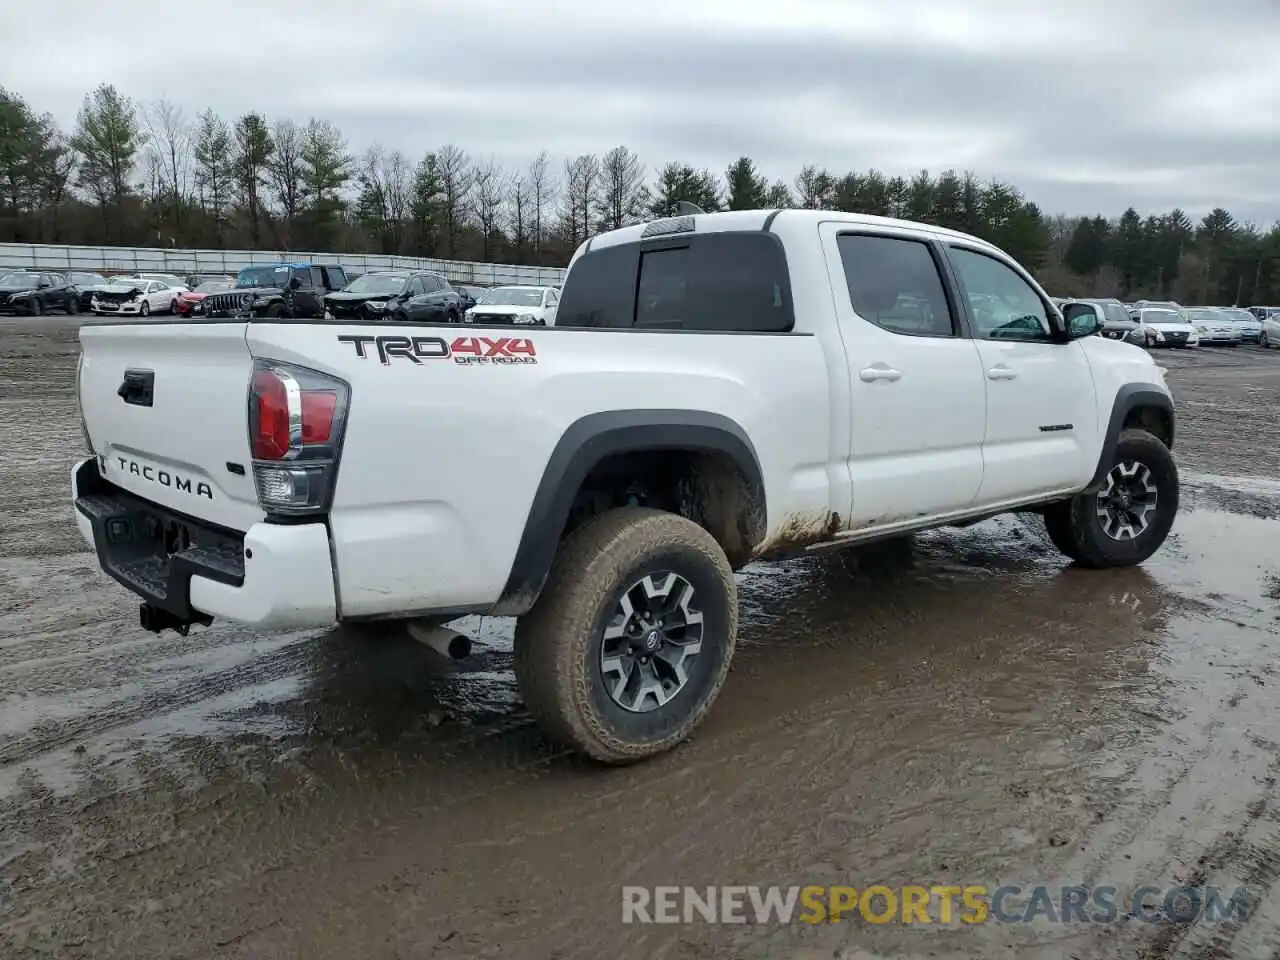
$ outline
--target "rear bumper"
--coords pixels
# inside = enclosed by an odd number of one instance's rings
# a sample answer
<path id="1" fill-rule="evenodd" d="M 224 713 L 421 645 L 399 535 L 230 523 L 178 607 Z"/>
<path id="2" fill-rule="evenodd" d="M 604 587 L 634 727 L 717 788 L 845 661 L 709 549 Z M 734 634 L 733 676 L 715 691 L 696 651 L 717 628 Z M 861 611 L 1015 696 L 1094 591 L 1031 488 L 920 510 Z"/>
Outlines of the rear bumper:
<path id="1" fill-rule="evenodd" d="M 72 485 L 75 519 L 82 535 L 96 553 L 102 569 L 153 607 L 167 612 L 185 623 L 207 622 L 215 617 L 264 628 L 326 627 L 336 622 L 337 600 L 328 533 L 323 523 L 288 525 L 256 523 L 243 534 L 218 528 L 164 509 L 130 494 L 101 478 L 96 459 L 83 460 L 72 469 Z"/>

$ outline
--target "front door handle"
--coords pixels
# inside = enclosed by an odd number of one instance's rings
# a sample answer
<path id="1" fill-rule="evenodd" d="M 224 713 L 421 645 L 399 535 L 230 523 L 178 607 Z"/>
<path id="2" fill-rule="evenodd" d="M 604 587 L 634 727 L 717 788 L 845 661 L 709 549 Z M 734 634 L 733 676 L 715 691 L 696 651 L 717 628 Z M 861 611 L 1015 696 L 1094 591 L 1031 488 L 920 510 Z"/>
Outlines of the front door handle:
<path id="1" fill-rule="evenodd" d="M 1010 380 L 1014 379 L 1018 376 L 1014 370 L 1003 364 L 1000 364 L 987 370 L 987 378 L 993 380 Z"/>
<path id="2" fill-rule="evenodd" d="M 901 378 L 902 374 L 899 370 L 894 369 L 882 364 L 874 364 L 859 371 L 859 377 L 863 382 L 886 381 L 896 381 Z"/>

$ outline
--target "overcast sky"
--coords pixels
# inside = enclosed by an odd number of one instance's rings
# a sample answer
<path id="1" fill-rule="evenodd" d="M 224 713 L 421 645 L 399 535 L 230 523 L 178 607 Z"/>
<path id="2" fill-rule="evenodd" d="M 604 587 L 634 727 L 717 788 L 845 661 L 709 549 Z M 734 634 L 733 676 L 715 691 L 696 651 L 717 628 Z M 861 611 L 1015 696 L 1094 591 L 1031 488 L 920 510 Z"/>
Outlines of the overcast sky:
<path id="1" fill-rule="evenodd" d="M 651 172 L 670 159 L 721 170 L 738 155 L 751 155 L 767 175 L 789 180 L 809 161 L 839 172 L 875 167 L 894 175 L 955 167 L 1012 181 L 1049 212 L 1117 214 L 1132 203 L 1145 213 L 1181 206 L 1197 215 L 1218 204 L 1264 225 L 1280 219 L 1280 0 L 1070 0 L 1059 5 L 1010 0 L 468 0 L 321 0 L 282 6 L 247 0 L 112 0 L 42 0 L 7 18 L 10 36 L 0 63 L 0 82 L 69 126 L 87 89 L 108 81 L 139 102 L 168 96 L 192 115 L 208 105 L 229 117 L 251 110 L 303 120 L 315 114 L 337 123 L 357 150 L 377 141 L 415 157 L 450 141 L 481 158 L 520 166 L 544 147 L 556 158 L 626 144 L 639 153 Z"/>

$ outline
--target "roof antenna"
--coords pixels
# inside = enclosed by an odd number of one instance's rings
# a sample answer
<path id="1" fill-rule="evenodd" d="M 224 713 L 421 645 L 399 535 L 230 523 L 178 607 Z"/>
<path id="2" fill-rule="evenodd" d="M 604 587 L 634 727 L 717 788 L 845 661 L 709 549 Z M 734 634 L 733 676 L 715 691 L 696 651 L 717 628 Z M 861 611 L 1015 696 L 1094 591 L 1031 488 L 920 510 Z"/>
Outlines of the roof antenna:
<path id="1" fill-rule="evenodd" d="M 697 205 L 687 201 L 682 200 L 677 202 L 675 212 L 677 216 L 705 214 L 707 212 Z"/>

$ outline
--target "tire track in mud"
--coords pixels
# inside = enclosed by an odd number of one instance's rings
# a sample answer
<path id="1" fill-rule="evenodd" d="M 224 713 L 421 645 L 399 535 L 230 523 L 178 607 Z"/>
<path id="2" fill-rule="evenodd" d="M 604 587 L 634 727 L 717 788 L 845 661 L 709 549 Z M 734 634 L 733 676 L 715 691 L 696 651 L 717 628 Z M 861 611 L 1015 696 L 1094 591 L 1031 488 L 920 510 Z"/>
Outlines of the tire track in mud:
<path id="1" fill-rule="evenodd" d="M 33 760 L 43 754 L 87 738 L 105 733 L 150 717 L 226 694 L 242 687 L 249 687 L 298 674 L 306 664 L 308 640 L 302 638 L 275 652 L 259 656 L 225 671 L 186 677 L 155 692 L 133 695 L 114 703 L 98 705 L 84 716 L 53 722 L 0 743 L 0 768 Z"/>

